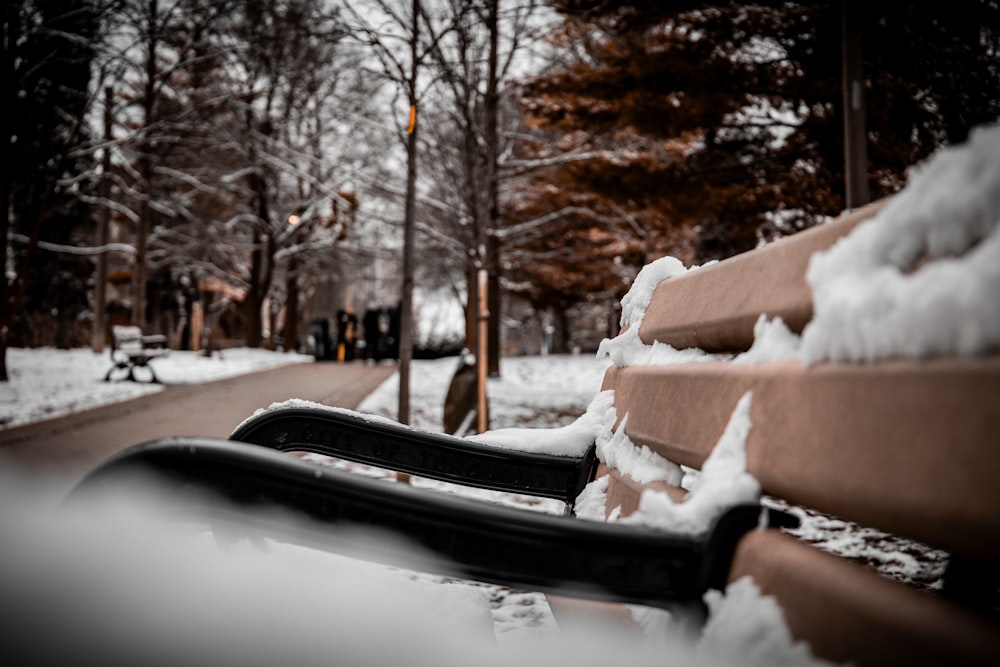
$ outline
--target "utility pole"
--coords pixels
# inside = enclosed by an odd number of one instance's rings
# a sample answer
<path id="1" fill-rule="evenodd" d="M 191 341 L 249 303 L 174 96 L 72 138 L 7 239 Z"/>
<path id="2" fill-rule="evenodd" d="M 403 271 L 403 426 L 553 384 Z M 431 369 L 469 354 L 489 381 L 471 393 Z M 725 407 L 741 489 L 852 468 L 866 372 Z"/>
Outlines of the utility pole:
<path id="1" fill-rule="evenodd" d="M 854 0 L 842 0 L 842 34 L 843 94 L 846 206 L 849 210 L 862 206 L 870 201 L 867 174 L 868 169 L 863 62 L 861 27 L 857 16 L 858 8 Z"/>

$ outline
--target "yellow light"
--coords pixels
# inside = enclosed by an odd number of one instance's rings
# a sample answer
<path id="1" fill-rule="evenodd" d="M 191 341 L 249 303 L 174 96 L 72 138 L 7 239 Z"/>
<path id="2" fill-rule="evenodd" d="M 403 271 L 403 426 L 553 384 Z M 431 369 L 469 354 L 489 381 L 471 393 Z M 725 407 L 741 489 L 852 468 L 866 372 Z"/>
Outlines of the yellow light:
<path id="1" fill-rule="evenodd" d="M 300 216 L 293 214 L 289 216 L 287 220 L 289 225 L 294 225 L 300 222 Z"/>

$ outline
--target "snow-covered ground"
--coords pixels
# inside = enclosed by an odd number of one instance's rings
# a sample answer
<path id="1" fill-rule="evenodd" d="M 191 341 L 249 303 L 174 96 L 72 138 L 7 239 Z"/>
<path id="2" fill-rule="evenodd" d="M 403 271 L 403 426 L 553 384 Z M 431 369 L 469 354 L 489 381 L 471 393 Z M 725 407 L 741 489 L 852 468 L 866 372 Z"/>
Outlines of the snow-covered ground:
<path id="1" fill-rule="evenodd" d="M 0 429 L 57 417 L 161 391 L 165 384 L 198 383 L 231 377 L 280 365 L 314 361 L 310 355 L 276 353 L 259 349 L 236 348 L 214 353 L 211 357 L 188 351 L 173 351 L 151 363 L 163 385 L 143 382 L 102 381 L 112 364 L 108 352 L 96 353 L 88 349 L 61 350 L 52 348 L 32 349 L 12 348 L 8 352 L 7 360 L 10 383 L 0 383 Z"/>

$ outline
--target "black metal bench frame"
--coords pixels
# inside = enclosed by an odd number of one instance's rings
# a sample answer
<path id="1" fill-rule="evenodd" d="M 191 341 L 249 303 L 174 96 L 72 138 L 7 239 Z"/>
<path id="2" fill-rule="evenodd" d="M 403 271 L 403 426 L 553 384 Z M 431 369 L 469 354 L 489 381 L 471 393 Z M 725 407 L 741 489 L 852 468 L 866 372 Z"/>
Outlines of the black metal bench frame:
<path id="1" fill-rule="evenodd" d="M 429 433 L 343 411 L 295 407 L 265 411 L 241 424 L 228 441 L 208 438 L 168 438 L 137 445 L 113 457 L 87 475 L 68 497 L 70 501 L 111 482 L 149 473 L 186 491 L 168 496 L 182 514 L 196 514 L 239 526 L 240 530 L 351 554 L 352 544 L 336 540 L 333 525 L 375 527 L 397 533 L 442 557 L 426 567 L 427 571 L 572 597 L 634 603 L 669 609 L 697 622 L 704 620 L 703 595 L 708 588 L 724 588 L 733 550 L 743 535 L 762 526 L 795 526 L 797 518 L 753 504 L 731 507 L 702 535 L 677 534 L 633 525 L 600 522 L 536 512 L 370 478 L 286 454 L 291 451 L 316 453 L 475 487 L 559 499 L 570 507 L 595 470 L 593 447 L 582 457 L 561 457 L 487 447 L 450 436 Z M 366 559 L 407 566 L 412 554 L 391 551 L 365 555 Z M 310 529 L 300 522 L 274 521 L 268 508 L 285 508 L 308 518 Z"/>
<path id="2" fill-rule="evenodd" d="M 571 512 L 575 500 L 594 475 L 598 462 L 592 445 L 582 457 L 558 456 L 491 447 L 453 436 L 418 430 L 379 417 L 369 417 L 343 410 L 305 407 L 286 407 L 263 412 L 241 424 L 230 436 L 230 440 L 256 444 L 282 451 L 310 452 L 453 483 L 491 490 L 525 494 L 563 501 Z"/>

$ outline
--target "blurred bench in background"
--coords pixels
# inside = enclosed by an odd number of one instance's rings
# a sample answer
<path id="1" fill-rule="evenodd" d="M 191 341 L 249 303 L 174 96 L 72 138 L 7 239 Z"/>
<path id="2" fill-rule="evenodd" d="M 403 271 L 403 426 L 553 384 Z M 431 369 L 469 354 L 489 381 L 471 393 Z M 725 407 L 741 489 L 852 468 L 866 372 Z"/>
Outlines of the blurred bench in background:
<path id="1" fill-rule="evenodd" d="M 141 381 L 159 382 L 150 363 L 154 360 L 168 354 L 167 339 L 165 335 L 144 335 L 140 327 L 136 326 L 117 325 L 112 327 L 112 343 L 110 355 L 113 364 L 104 377 L 104 381 L 123 379 L 131 381 Z M 139 375 L 134 374 L 137 368 L 141 370 Z"/>

